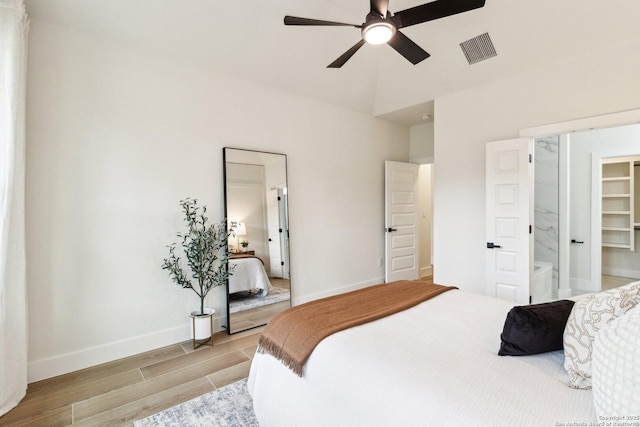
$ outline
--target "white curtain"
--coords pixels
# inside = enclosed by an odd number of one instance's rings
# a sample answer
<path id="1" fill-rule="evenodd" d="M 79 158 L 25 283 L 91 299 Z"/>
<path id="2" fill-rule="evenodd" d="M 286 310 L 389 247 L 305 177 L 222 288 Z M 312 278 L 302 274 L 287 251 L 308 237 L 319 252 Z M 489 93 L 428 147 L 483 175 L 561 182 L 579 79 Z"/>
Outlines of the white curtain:
<path id="1" fill-rule="evenodd" d="M 25 99 L 28 20 L 22 0 L 0 0 L 0 415 L 4 414 L 17 405 L 27 391 L 27 335 L 26 294 L 25 236 L 24 196 L 25 190 Z"/>

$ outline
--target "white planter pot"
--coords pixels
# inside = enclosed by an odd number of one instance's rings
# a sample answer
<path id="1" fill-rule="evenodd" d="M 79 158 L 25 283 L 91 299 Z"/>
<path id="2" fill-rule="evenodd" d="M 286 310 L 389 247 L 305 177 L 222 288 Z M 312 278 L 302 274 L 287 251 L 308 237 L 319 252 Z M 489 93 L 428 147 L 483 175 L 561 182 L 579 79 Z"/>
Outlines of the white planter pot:
<path id="1" fill-rule="evenodd" d="M 204 314 L 200 314 L 200 310 L 196 310 L 189 315 L 192 319 L 191 324 L 191 332 L 192 338 L 197 341 L 208 340 L 212 337 L 213 333 L 213 324 L 212 317 L 215 313 L 215 309 L 205 308 L 204 310 Z"/>

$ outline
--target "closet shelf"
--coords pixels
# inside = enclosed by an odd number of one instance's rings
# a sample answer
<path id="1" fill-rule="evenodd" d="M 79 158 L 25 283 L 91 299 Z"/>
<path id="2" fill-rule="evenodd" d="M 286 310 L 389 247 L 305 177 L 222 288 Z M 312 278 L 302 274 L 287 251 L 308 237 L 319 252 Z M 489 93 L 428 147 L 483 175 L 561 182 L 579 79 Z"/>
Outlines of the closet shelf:
<path id="1" fill-rule="evenodd" d="M 602 178 L 603 183 L 604 182 L 613 181 L 628 181 L 630 180 L 630 176 L 622 176 L 620 177 L 610 177 Z"/>
<path id="2" fill-rule="evenodd" d="M 617 248 L 626 249 L 630 249 L 630 245 L 628 244 L 618 244 L 602 242 L 602 247 Z"/>
<path id="3" fill-rule="evenodd" d="M 640 156 L 626 156 L 614 158 L 601 159 L 601 213 L 602 247 L 623 249 L 635 251 L 636 241 L 635 229 L 640 229 L 637 225 L 639 210 L 638 199 L 639 195 L 640 175 L 634 169 L 634 164 L 640 160 Z"/>

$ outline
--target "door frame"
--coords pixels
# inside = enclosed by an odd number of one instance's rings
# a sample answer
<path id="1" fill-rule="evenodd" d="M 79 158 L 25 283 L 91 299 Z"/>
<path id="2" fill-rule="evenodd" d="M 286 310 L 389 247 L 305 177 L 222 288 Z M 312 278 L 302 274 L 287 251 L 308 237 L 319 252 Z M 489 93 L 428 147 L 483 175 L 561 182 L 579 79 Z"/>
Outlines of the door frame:
<path id="1" fill-rule="evenodd" d="M 640 109 L 634 109 L 625 111 L 611 113 L 539 126 L 521 129 L 519 132 L 520 137 L 538 138 L 547 136 L 569 134 L 584 131 L 616 127 L 640 123 Z M 595 223 L 600 224 L 600 216 L 594 221 L 592 216 L 591 257 L 591 280 L 596 279 L 601 282 L 601 234 L 599 229 L 595 229 Z M 594 197 L 601 197 L 599 182 L 595 179 L 600 173 L 594 173 L 592 168 L 592 206 Z M 563 294 L 558 297 L 571 297 L 572 290 L 569 286 L 569 289 L 563 288 Z M 565 247 L 565 251 L 569 247 L 568 240 L 565 243 L 559 242 L 559 248 Z M 599 204 L 597 213 L 601 213 L 601 208 Z M 593 165 L 595 161 L 595 153 L 591 163 Z M 533 253 L 530 253 L 531 261 L 533 263 Z M 561 254 L 560 262 L 562 265 L 563 261 Z M 562 281 L 559 284 L 559 290 L 561 289 Z M 609 154 L 602 157 L 612 157 Z M 567 258 L 565 265 L 569 264 Z M 593 185 L 595 181 L 597 185 Z M 595 215 L 593 211 L 591 215 Z"/>

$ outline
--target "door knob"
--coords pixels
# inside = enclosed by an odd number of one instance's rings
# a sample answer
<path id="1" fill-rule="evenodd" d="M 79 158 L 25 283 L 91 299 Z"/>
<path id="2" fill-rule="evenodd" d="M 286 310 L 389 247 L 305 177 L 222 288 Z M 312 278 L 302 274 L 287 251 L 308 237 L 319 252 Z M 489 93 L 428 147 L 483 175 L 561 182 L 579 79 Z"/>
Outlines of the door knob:
<path id="1" fill-rule="evenodd" d="M 496 245 L 492 242 L 487 242 L 487 248 L 490 249 L 497 248 L 501 248 L 501 246 L 500 245 Z"/>
<path id="2" fill-rule="evenodd" d="M 387 230 L 385 231 L 390 232 L 394 232 L 398 230 L 394 228 L 387 228 Z"/>

